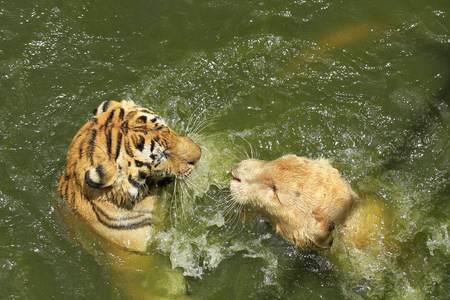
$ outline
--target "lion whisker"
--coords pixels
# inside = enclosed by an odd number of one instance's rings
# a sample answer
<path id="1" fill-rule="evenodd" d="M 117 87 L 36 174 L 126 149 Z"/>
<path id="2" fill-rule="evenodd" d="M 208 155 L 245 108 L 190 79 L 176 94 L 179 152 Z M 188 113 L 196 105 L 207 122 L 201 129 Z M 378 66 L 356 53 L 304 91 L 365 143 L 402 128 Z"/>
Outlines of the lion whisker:
<path id="1" fill-rule="evenodd" d="M 216 208 L 217 206 L 221 212 L 221 213 L 229 224 L 232 229 L 235 229 L 239 223 L 244 223 L 239 221 L 241 220 L 245 220 L 242 217 L 243 214 L 245 218 L 245 212 L 244 205 L 241 204 L 234 201 L 232 195 L 229 194 L 224 200 L 216 204 Z"/>
<path id="2" fill-rule="evenodd" d="M 245 147 L 241 145 L 238 146 L 239 157 L 241 160 L 254 159 L 259 159 L 260 154 L 259 153 L 255 147 L 244 137 L 241 138 L 247 143 L 248 147 L 248 149 Z"/>
<path id="3" fill-rule="evenodd" d="M 250 156 L 247 158 L 259 159 L 260 154 L 259 153 L 255 147 L 246 139 L 244 139 L 247 143 L 249 145 L 250 151 Z"/>

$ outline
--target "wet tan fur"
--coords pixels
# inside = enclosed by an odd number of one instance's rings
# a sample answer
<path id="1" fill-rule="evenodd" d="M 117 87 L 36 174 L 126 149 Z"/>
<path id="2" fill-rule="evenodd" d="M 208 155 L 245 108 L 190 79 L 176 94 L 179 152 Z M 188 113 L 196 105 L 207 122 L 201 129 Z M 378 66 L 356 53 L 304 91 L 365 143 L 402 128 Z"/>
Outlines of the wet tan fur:
<path id="1" fill-rule="evenodd" d="M 323 159 L 313 160 L 293 155 L 288 155 L 276 160 L 268 162 L 254 159 L 244 161 L 236 165 L 232 171 L 233 179 L 231 183 L 231 192 L 235 202 L 255 209 L 268 218 L 278 233 L 304 249 L 314 246 L 325 248 L 331 247 L 333 239 L 333 231 L 336 226 L 343 225 L 359 204 L 359 198 L 342 177 L 338 171 L 330 165 L 328 161 Z"/>

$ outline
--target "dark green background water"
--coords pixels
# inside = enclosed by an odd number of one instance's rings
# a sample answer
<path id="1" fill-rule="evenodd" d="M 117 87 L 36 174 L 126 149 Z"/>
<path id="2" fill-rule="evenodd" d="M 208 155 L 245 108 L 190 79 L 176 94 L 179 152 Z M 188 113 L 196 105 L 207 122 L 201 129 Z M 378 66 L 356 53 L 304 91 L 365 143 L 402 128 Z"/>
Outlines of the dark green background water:
<path id="1" fill-rule="evenodd" d="M 55 192 L 71 139 L 96 106 L 104 100 L 131 99 L 160 113 L 175 130 L 183 132 L 191 115 L 210 122 L 197 139 L 204 151 L 196 176 L 195 201 L 186 202 L 183 219 L 155 237 L 155 250 L 168 256 L 174 265 L 183 268 L 191 294 L 201 299 L 361 299 L 367 298 L 446 299 L 450 293 L 449 189 L 450 137 L 450 4 L 448 0 L 350 1 L 149 1 L 112 0 L 34 1 L 0 1 L 0 268 L 0 299 L 120 299 L 120 294 L 111 288 L 109 270 L 98 264 L 74 239 L 61 221 L 55 205 Z M 330 158 L 357 191 L 375 195 L 387 205 L 393 218 L 391 235 L 399 247 L 368 258 L 365 253 L 350 253 L 346 258 L 351 271 L 341 269 L 321 253 L 301 251 L 276 235 L 264 219 L 253 219 L 244 226 L 222 217 L 220 205 L 228 198 L 229 169 L 253 147 L 261 159 L 270 160 L 289 153 L 305 156 Z M 172 209 L 172 220 L 179 218 L 179 210 Z"/>

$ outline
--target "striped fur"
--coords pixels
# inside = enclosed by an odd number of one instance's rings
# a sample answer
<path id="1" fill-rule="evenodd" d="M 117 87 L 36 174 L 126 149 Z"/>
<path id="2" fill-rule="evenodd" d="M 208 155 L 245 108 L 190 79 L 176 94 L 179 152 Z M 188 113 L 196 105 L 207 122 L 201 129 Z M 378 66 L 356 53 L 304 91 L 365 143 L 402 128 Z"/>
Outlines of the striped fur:
<path id="1" fill-rule="evenodd" d="M 57 191 L 85 219 L 103 236 L 131 250 L 140 251 L 147 247 L 145 243 L 152 231 L 153 217 L 152 211 L 156 200 L 151 190 L 158 186 L 158 182 L 166 182 L 170 179 L 182 179 L 189 175 L 201 154 L 200 148 L 189 138 L 179 136 L 170 129 L 162 118 L 150 110 L 135 105 L 133 101 L 124 101 L 120 102 L 112 101 L 102 102 L 94 112 L 94 117 L 81 128 L 74 138 L 69 148 L 66 168 L 61 178 Z"/>

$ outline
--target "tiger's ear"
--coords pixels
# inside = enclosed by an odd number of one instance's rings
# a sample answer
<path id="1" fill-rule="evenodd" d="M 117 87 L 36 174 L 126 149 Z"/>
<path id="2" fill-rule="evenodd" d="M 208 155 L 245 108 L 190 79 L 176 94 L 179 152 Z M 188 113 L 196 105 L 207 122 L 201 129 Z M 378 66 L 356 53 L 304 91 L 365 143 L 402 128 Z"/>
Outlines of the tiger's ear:
<path id="1" fill-rule="evenodd" d="M 86 171 L 85 176 L 85 182 L 91 187 L 96 189 L 109 187 L 114 184 L 115 180 L 115 175 L 116 171 L 114 166 L 108 168 L 101 164 L 99 164 L 96 168 L 92 168 Z"/>
<path id="2" fill-rule="evenodd" d="M 95 116 L 104 112 L 108 110 L 109 109 L 114 108 L 120 106 L 120 103 L 110 100 L 112 101 L 105 101 L 100 104 L 93 112 L 94 117 Z"/>

